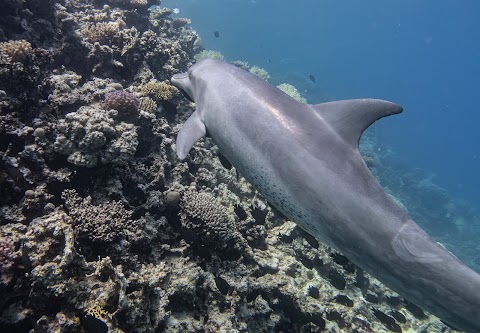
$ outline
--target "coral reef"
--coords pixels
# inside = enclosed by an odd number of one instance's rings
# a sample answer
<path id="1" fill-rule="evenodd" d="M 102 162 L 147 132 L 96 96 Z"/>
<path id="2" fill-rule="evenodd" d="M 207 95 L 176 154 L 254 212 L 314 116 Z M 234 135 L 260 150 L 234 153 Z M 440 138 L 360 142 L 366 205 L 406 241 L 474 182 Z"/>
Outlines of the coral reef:
<path id="1" fill-rule="evenodd" d="M 258 76 L 267 82 L 270 81 L 270 76 L 266 70 L 257 66 L 254 66 L 249 69 L 249 71 L 253 74 L 254 74 Z"/>
<path id="2" fill-rule="evenodd" d="M 171 85 L 164 82 L 156 82 L 152 81 L 145 84 L 141 87 L 141 91 L 142 95 L 147 96 L 156 100 L 157 101 L 167 100 L 171 100 L 179 92 L 177 88 Z"/>
<path id="3" fill-rule="evenodd" d="M 211 249 L 215 249 L 226 252 L 238 252 L 242 250 L 242 245 L 246 243 L 239 232 L 231 215 L 227 214 L 224 207 L 215 198 L 211 193 L 189 191 L 184 192 L 182 199 L 182 208 L 181 221 L 183 228 L 187 229 L 191 235 L 186 237 L 194 244 L 200 244 Z"/>
<path id="4" fill-rule="evenodd" d="M 68 114 L 58 122 L 57 127 L 58 134 L 53 145 L 56 152 L 63 155 L 68 155 L 67 160 L 71 163 L 78 166 L 94 167 L 99 163 L 107 164 L 110 163 L 123 164 L 132 159 L 136 151 L 138 143 L 138 137 L 135 126 L 131 124 L 116 121 L 115 118 L 119 118 L 117 111 L 107 111 L 92 107 L 84 106 L 77 111 Z"/>
<path id="5" fill-rule="evenodd" d="M 194 59 L 198 62 L 204 59 L 210 58 L 212 59 L 225 60 L 224 56 L 219 52 L 218 51 L 210 50 L 202 50 L 202 51 L 196 54 L 195 53 Z"/>
<path id="6" fill-rule="evenodd" d="M 156 111 L 158 107 L 157 103 L 152 99 L 148 97 L 142 97 L 141 99 L 140 97 L 139 108 L 139 109 L 149 113 L 152 113 Z"/>
<path id="7" fill-rule="evenodd" d="M 4 56 L 6 58 L 2 61 L 11 62 L 23 62 L 33 55 L 33 50 L 31 45 L 28 41 L 24 40 L 20 40 L 16 41 L 11 41 L 0 43 L 0 56 Z"/>
<path id="8" fill-rule="evenodd" d="M 293 98 L 299 102 L 303 103 L 307 103 L 306 99 L 302 97 L 298 90 L 292 85 L 290 84 L 284 83 L 277 86 L 277 87 L 288 95 Z"/>
<path id="9" fill-rule="evenodd" d="M 326 247 L 279 214 L 234 169 L 208 137 L 195 145 L 185 161 L 177 161 L 174 140 L 182 124 L 195 109 L 167 80 L 175 73 L 184 72 L 196 61 L 207 57 L 224 58 L 218 51 L 201 51 L 200 37 L 189 27 L 189 20 L 170 17 L 172 9 L 160 7 L 154 0 L 62 1 L 5 0 L 0 2 L 0 300 L 0 331 L 5 332 L 412 332 L 453 332 L 441 322 L 389 290 L 338 253 Z M 374 139 L 364 141 L 363 156 L 389 192 L 418 216 L 412 216 L 427 226 L 434 221 L 444 226 L 443 240 L 448 241 L 452 235 L 480 235 L 479 228 L 464 222 L 480 216 L 465 204 L 456 202 L 431 181 L 393 163 L 387 149 L 380 150 Z M 235 65 L 267 77 L 266 73 L 241 61 Z M 425 194 L 425 199 L 415 200 L 406 194 L 412 188 Z M 463 244 L 471 259 L 478 244 Z M 289 85 L 288 90 L 300 99 L 300 94 Z M 433 211 L 421 207 L 437 207 Z"/>
<path id="10" fill-rule="evenodd" d="M 134 233 L 139 228 L 135 222 L 131 218 L 132 212 L 125 209 L 121 202 L 111 201 L 97 205 L 91 205 L 91 196 L 84 199 L 79 197 L 75 190 L 65 190 L 62 194 L 62 198 L 65 202 L 65 205 L 69 215 L 74 219 L 72 223 L 76 238 L 79 240 L 86 239 L 95 243 L 108 243 L 123 238 L 129 233 Z"/>
<path id="11" fill-rule="evenodd" d="M 110 92 L 105 95 L 104 106 L 106 110 L 115 109 L 113 110 L 119 111 L 115 117 L 119 120 L 124 121 L 130 123 L 134 123 L 138 119 L 139 115 L 139 111 L 140 101 L 138 97 L 133 93 L 127 91 L 121 90 Z"/>

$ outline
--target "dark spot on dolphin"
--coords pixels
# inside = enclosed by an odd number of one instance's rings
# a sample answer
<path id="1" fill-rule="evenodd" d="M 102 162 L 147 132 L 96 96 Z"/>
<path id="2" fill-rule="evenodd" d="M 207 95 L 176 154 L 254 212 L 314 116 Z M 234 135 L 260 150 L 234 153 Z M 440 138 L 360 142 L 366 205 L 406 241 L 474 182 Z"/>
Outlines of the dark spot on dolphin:
<path id="1" fill-rule="evenodd" d="M 315 76 L 312 74 L 311 75 L 310 73 L 309 78 L 314 84 L 316 81 Z"/>
<path id="2" fill-rule="evenodd" d="M 218 154 L 219 161 L 220 161 L 223 167 L 229 170 L 232 168 L 232 164 L 230 163 L 226 157 L 221 154 Z"/>
<path id="3" fill-rule="evenodd" d="M 218 37 L 219 39 L 220 35 L 219 31 L 214 31 L 214 35 L 217 39 Z"/>

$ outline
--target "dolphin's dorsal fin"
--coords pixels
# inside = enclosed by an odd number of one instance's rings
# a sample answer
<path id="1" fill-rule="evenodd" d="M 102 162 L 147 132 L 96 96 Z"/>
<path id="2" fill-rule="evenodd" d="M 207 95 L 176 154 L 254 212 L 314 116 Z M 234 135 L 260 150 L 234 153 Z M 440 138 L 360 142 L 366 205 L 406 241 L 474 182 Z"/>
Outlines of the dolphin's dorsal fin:
<path id="1" fill-rule="evenodd" d="M 182 128 L 177 135 L 176 146 L 177 155 L 180 160 L 184 160 L 195 143 L 197 141 L 206 135 L 206 128 L 199 116 L 199 114 L 196 110 L 187 120 L 184 124 Z"/>
<path id="2" fill-rule="evenodd" d="M 333 127 L 337 133 L 341 135 L 345 140 L 356 147 L 364 130 L 377 120 L 386 116 L 402 112 L 402 107 L 394 103 L 377 99 L 355 99 L 351 100 L 334 101 L 310 106 L 319 113 L 323 119 Z"/>

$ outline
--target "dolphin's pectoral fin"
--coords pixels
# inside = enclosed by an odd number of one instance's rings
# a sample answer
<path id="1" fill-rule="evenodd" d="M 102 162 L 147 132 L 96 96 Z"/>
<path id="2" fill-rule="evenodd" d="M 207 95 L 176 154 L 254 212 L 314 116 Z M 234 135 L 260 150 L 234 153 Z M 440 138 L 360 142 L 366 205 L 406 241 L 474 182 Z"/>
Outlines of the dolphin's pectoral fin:
<path id="1" fill-rule="evenodd" d="M 176 144 L 177 155 L 180 160 L 184 160 L 188 154 L 194 143 L 206 135 L 206 128 L 204 124 L 200 118 L 196 110 L 187 120 L 182 128 L 178 134 Z"/>
<path id="2" fill-rule="evenodd" d="M 326 121 L 335 129 L 337 133 L 344 137 L 345 140 L 353 145 L 357 146 L 360 138 L 364 130 L 377 120 L 386 116 L 402 112 L 402 107 L 397 104 L 382 100 L 374 99 L 356 99 L 352 100 L 346 100 L 324 103 L 310 106 Z"/>

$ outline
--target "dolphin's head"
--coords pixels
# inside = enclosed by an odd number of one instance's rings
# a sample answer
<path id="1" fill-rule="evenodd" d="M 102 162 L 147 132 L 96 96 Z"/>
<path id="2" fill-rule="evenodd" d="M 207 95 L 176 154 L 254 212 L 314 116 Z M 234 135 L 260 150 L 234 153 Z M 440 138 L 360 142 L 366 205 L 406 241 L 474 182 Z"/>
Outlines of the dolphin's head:
<path id="1" fill-rule="evenodd" d="M 192 83 L 190 79 L 190 69 L 188 72 L 184 73 L 174 74 L 171 79 L 172 84 L 183 91 L 186 95 L 186 97 L 190 99 L 192 101 L 194 101 L 193 91 L 193 87 Z"/>
<path id="2" fill-rule="evenodd" d="M 208 78 L 212 79 L 212 73 L 215 73 L 215 69 L 225 65 L 224 61 L 220 61 L 215 59 L 204 59 L 193 65 L 189 69 L 186 73 L 181 73 L 173 75 L 171 79 L 172 84 L 186 93 L 186 97 L 195 102 L 200 95 L 205 91 L 207 84 Z"/>

